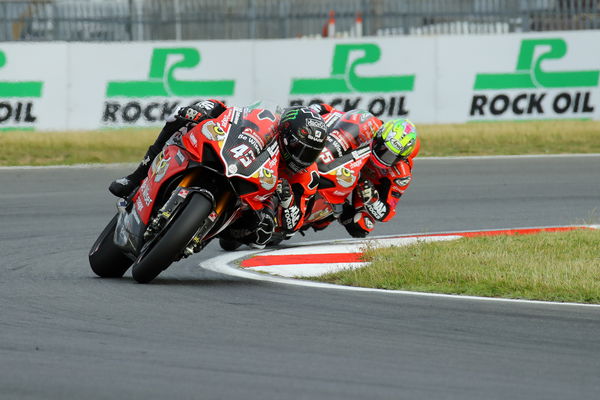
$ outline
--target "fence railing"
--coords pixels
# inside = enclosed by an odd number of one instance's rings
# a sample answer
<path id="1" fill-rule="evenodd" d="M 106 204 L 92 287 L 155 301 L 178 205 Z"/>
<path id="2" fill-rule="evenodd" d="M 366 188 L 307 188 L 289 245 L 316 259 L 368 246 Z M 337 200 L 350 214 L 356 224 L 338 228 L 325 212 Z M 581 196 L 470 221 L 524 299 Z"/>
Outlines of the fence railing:
<path id="1" fill-rule="evenodd" d="M 499 33 L 560 30 L 600 29 L 600 0 L 22 0 L 0 0 L 0 41 L 43 41 L 54 40 L 79 41 L 183 40 L 281 38 L 323 36 L 364 36 Z"/>

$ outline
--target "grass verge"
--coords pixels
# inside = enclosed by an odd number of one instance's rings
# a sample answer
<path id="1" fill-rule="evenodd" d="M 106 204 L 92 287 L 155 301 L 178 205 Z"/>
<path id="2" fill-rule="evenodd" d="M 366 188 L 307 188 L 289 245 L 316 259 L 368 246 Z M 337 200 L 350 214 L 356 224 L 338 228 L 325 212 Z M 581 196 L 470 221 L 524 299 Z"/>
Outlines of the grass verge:
<path id="1" fill-rule="evenodd" d="M 455 241 L 419 243 L 408 246 L 372 249 L 368 249 L 363 257 L 372 263 L 366 267 L 354 270 L 347 270 L 319 277 L 314 280 L 344 285 L 425 292 L 566 302 L 591 303 L 600 303 L 600 230 L 583 229 L 570 232 L 464 238 Z"/>
<path id="2" fill-rule="evenodd" d="M 452 156 L 579 153 L 600 153 L 600 121 L 542 121 L 540 122 L 510 122 L 433 125 L 418 125 L 419 134 L 422 140 L 420 156 Z M 154 129 L 131 129 L 60 132 L 42 132 L 0 131 L 0 165 L 47 165 L 93 163 L 138 162 L 158 134 L 159 128 Z"/>
<path id="3" fill-rule="evenodd" d="M 0 165 L 68 165 L 84 163 L 101 163 L 138 162 L 145 153 L 149 145 L 153 143 L 158 133 L 158 129 L 121 129 L 117 130 L 85 131 L 55 132 L 34 132 L 12 131 L 0 132 Z"/>

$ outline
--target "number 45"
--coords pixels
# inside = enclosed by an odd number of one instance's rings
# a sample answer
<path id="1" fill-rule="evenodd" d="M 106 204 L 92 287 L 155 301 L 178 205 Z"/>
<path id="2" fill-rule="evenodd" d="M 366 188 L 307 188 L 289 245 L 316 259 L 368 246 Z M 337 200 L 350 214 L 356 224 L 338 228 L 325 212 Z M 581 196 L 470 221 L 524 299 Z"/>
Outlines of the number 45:
<path id="1" fill-rule="evenodd" d="M 229 150 L 232 152 L 234 158 L 240 161 L 244 167 L 248 167 L 252 162 L 255 158 L 254 152 L 245 144 L 241 144 Z"/>

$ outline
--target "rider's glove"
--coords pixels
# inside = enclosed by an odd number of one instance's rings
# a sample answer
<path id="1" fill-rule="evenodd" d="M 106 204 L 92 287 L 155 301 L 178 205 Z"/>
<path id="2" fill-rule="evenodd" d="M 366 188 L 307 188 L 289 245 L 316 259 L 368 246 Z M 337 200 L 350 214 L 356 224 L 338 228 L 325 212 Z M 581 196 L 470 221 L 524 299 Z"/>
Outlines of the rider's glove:
<path id="1" fill-rule="evenodd" d="M 176 118 L 187 122 L 196 124 L 206 119 L 217 118 L 226 108 L 224 104 L 216 100 L 205 100 L 188 106 L 180 107 L 176 112 Z"/>
<path id="2" fill-rule="evenodd" d="M 357 238 L 365 238 L 374 228 L 374 221 L 370 214 L 366 212 L 362 209 L 354 210 L 354 208 L 348 204 L 344 204 L 344 211 L 340 217 L 340 222 L 351 236 Z"/>
<path id="3" fill-rule="evenodd" d="M 293 203 L 294 197 L 291 187 L 289 183 L 286 179 L 280 179 L 277 184 L 276 190 L 276 194 L 279 199 L 279 204 L 284 208 L 290 208 L 291 204 Z"/>
<path id="4" fill-rule="evenodd" d="M 260 216 L 260 221 L 252 238 L 250 238 L 250 242 L 249 244 L 251 247 L 263 249 L 272 237 L 275 227 L 275 223 L 273 215 L 268 212 L 262 212 L 258 215 Z"/>
<path id="5" fill-rule="evenodd" d="M 375 202 L 379 199 L 379 195 L 377 190 L 371 182 L 367 180 L 362 180 L 357 186 L 357 192 L 361 199 L 364 204 L 370 204 Z"/>
<path id="6" fill-rule="evenodd" d="M 390 209 L 384 202 L 379 199 L 379 194 L 377 190 L 370 181 L 364 180 L 357 185 L 357 193 L 361 200 L 367 212 L 376 220 L 383 221 L 389 213 Z"/>

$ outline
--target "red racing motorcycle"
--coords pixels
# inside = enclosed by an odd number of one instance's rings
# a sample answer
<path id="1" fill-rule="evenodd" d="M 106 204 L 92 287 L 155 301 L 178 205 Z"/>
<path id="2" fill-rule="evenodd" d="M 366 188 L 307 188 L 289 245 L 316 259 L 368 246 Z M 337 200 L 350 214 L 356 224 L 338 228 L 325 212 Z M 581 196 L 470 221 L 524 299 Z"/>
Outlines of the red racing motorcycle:
<path id="1" fill-rule="evenodd" d="M 340 114 L 334 114 L 324 119 L 330 128 L 325 147 L 322 151 L 317 162 L 319 173 L 319 182 L 317 193 L 309 202 L 307 209 L 307 214 L 300 232 L 302 233 L 310 228 L 317 230 L 322 230 L 332 222 L 338 219 L 342 212 L 344 203 L 352 193 L 359 180 L 361 170 L 368 160 L 371 153 L 371 141 L 376 131 L 381 125 L 381 121 L 368 112 L 355 110 Z M 277 227 L 269 246 L 277 245 L 288 237 Z M 280 221 L 281 209 L 278 209 L 276 221 Z"/>
<path id="2" fill-rule="evenodd" d="M 132 266 L 132 277 L 139 283 L 150 282 L 174 262 L 200 251 L 217 235 L 239 216 L 242 211 L 250 209 L 258 210 L 275 189 L 280 151 L 273 131 L 278 115 L 268 109 L 254 108 L 230 108 L 217 118 L 201 122 L 185 134 L 171 138 L 154 161 L 148 175 L 129 199 L 120 199 L 117 205 L 118 212 L 101 233 L 89 252 L 89 259 L 92 270 L 100 277 L 120 277 Z"/>

